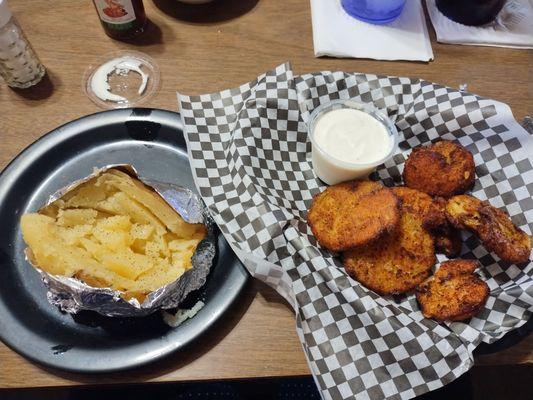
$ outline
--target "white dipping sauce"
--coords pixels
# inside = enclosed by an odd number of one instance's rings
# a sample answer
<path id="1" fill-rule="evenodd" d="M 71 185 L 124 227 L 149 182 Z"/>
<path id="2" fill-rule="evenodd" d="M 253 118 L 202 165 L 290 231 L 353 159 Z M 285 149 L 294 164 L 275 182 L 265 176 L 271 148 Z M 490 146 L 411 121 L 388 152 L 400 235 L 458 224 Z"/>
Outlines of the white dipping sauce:
<path id="1" fill-rule="evenodd" d="M 140 95 L 145 91 L 148 80 L 148 76 L 140 68 L 143 63 L 141 60 L 132 57 L 127 56 L 113 59 L 105 63 L 96 69 L 91 78 L 90 84 L 92 92 L 99 98 L 104 101 L 123 102 L 128 100 L 122 96 L 110 92 L 110 86 L 108 82 L 109 75 L 110 75 L 114 72 L 123 75 L 133 71 L 141 75 L 142 81 L 137 93 Z"/>
<path id="2" fill-rule="evenodd" d="M 340 182 L 365 176 L 369 174 L 375 167 L 377 162 L 381 161 L 390 153 L 394 142 L 386 128 L 382 123 L 365 112 L 351 108 L 341 108 L 332 110 L 319 115 L 314 124 L 312 135 L 313 145 L 313 152 L 312 156 L 314 169 L 320 179 L 329 184 L 335 184 Z"/>
<path id="3" fill-rule="evenodd" d="M 390 149 L 391 142 L 388 133 L 383 125 L 373 117 L 364 112 L 355 109 L 345 108 L 330 111 L 319 117 L 315 124 L 314 131 L 314 135 L 315 143 L 325 152 L 331 156 L 345 162 L 352 163 L 362 163 L 364 164 L 379 160 L 386 156 Z"/>

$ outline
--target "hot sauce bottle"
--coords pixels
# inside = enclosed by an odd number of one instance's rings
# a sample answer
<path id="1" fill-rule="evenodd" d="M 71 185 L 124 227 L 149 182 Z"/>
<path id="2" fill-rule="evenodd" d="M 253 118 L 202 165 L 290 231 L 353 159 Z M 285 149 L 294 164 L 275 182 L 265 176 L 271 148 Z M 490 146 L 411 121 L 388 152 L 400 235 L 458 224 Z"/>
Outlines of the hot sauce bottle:
<path id="1" fill-rule="evenodd" d="M 96 9 L 106 34 L 112 38 L 117 39 L 130 39 L 142 33 L 145 28 L 147 20 L 142 0 L 93 0 Z"/>

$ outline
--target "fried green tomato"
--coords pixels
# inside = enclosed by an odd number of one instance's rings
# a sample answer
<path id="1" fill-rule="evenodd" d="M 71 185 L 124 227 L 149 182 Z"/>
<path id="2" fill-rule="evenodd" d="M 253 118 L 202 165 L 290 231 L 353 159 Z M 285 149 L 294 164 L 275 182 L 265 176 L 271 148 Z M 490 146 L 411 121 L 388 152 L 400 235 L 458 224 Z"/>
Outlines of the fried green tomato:
<path id="1" fill-rule="evenodd" d="M 486 248 L 499 256 L 502 260 L 514 263 L 522 263 L 528 261 L 531 253 L 531 237 L 514 225 L 507 214 L 503 211 L 491 205 L 486 201 L 482 201 L 474 197 L 467 195 L 457 195 L 448 200 L 446 207 L 447 218 L 455 227 L 469 230 L 475 233 L 480 239 Z"/>
<path id="2" fill-rule="evenodd" d="M 426 194 L 406 188 L 394 188 L 393 190 L 400 200 L 400 224 L 397 230 L 368 245 L 350 250 L 343 254 L 343 264 L 349 275 L 370 289 L 381 295 L 405 293 L 413 289 L 431 274 L 431 270 L 436 261 L 434 249 L 434 240 L 432 236 L 425 228 L 427 200 L 432 200 Z"/>
<path id="3" fill-rule="evenodd" d="M 450 258 L 454 258 L 460 255 L 462 244 L 462 238 L 459 230 L 451 225 L 446 216 L 446 208 L 447 200 L 441 197 L 437 197 L 433 199 L 438 211 L 440 217 L 438 220 L 439 224 L 430 227 L 432 233 L 435 239 L 435 247 L 437 252 L 445 255 Z"/>
<path id="4" fill-rule="evenodd" d="M 474 272 L 478 266 L 478 262 L 474 260 L 451 260 L 453 261 L 444 262 L 433 276 L 429 278 L 417 287 L 416 293 L 416 297 L 424 316 L 428 318 L 433 318 L 439 321 L 462 321 L 470 318 L 478 312 L 486 302 L 489 295 L 489 286 L 477 276 Z"/>
<path id="5" fill-rule="evenodd" d="M 462 194 L 473 186 L 475 177 L 475 166 L 472 154 L 459 144 L 449 141 L 442 140 L 430 146 L 414 148 L 406 162 L 403 173 L 403 178 L 405 185 L 411 188 L 416 189 L 435 196 L 450 197 L 457 194 Z"/>
<path id="6" fill-rule="evenodd" d="M 342 251 L 366 244 L 395 229 L 399 222 L 399 213 L 398 200 L 391 190 L 378 183 L 365 180 L 355 180 L 331 186 L 314 198 L 308 214 L 308 222 L 314 235 L 321 246 L 332 251 Z"/>
<path id="7" fill-rule="evenodd" d="M 435 248 L 437 252 L 445 255 L 450 258 L 456 257 L 460 255 L 462 247 L 462 241 L 461 236 L 459 230 L 452 227 L 447 227 L 433 233 L 435 240 Z"/>
<path id="8" fill-rule="evenodd" d="M 442 198 L 434 198 L 423 192 L 413 189 L 405 187 L 397 187 L 392 190 L 399 198 L 404 199 L 409 196 L 409 201 L 405 202 L 405 207 L 408 207 L 412 212 L 419 213 L 423 219 L 423 227 L 427 229 L 432 235 L 435 241 L 435 248 L 437 252 L 442 253 L 449 257 L 456 257 L 460 253 L 462 244 L 460 232 L 447 221 L 445 209 L 447 201 Z"/>
<path id="9" fill-rule="evenodd" d="M 418 190 L 402 186 L 392 188 L 393 193 L 400 199 L 401 206 L 401 210 L 420 216 L 423 226 L 430 231 L 438 229 L 447 224 L 447 220 L 444 210 L 440 204 L 427 194 Z"/>

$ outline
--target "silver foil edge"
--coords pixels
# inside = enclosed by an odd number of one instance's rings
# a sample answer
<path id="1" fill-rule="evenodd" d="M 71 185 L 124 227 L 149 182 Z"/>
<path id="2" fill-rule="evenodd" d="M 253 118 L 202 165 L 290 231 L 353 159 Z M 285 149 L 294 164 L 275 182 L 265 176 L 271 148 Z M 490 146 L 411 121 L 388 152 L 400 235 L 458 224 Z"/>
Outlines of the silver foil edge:
<path id="1" fill-rule="evenodd" d="M 153 189 L 188 223 L 203 223 L 207 229 L 207 235 L 199 244 L 192 257 L 192 267 L 188 270 L 175 281 L 160 288 L 149 294 L 141 304 L 137 299 L 124 300 L 121 296 L 121 292 L 108 288 L 95 288 L 75 278 L 49 274 L 38 267 L 32 258 L 28 248 L 25 250 L 26 260 L 34 266 L 48 290 L 47 297 L 49 302 L 65 312 L 73 314 L 83 310 L 94 311 L 106 316 L 123 317 L 137 317 L 149 315 L 157 310 L 175 308 L 193 291 L 199 289 L 205 284 L 216 255 L 216 235 L 215 224 L 200 197 L 189 189 L 177 185 L 145 179 L 140 176 L 133 166 L 125 164 L 117 164 L 94 169 L 93 173 L 66 186 L 53 193 L 43 207 L 47 206 L 78 186 L 98 176 L 109 169 L 115 168 L 124 171 Z"/>

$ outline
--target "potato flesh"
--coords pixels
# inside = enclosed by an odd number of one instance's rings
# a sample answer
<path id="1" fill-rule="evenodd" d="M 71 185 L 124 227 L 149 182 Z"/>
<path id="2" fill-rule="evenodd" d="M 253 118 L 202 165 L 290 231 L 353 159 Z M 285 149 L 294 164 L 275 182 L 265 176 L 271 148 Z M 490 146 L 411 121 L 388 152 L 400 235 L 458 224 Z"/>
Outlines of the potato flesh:
<path id="1" fill-rule="evenodd" d="M 200 224 L 188 224 L 158 195 L 139 181 L 120 171 L 111 169 L 77 187 L 39 212 L 23 215 L 21 219 L 22 234 L 29 247 L 32 261 L 45 271 L 53 274 L 80 278 L 92 286 L 109 287 L 124 292 L 123 296 L 127 298 L 135 297 L 141 301 L 149 293 L 177 279 L 192 266 L 191 258 L 198 244 L 206 235 L 205 227 Z"/>

